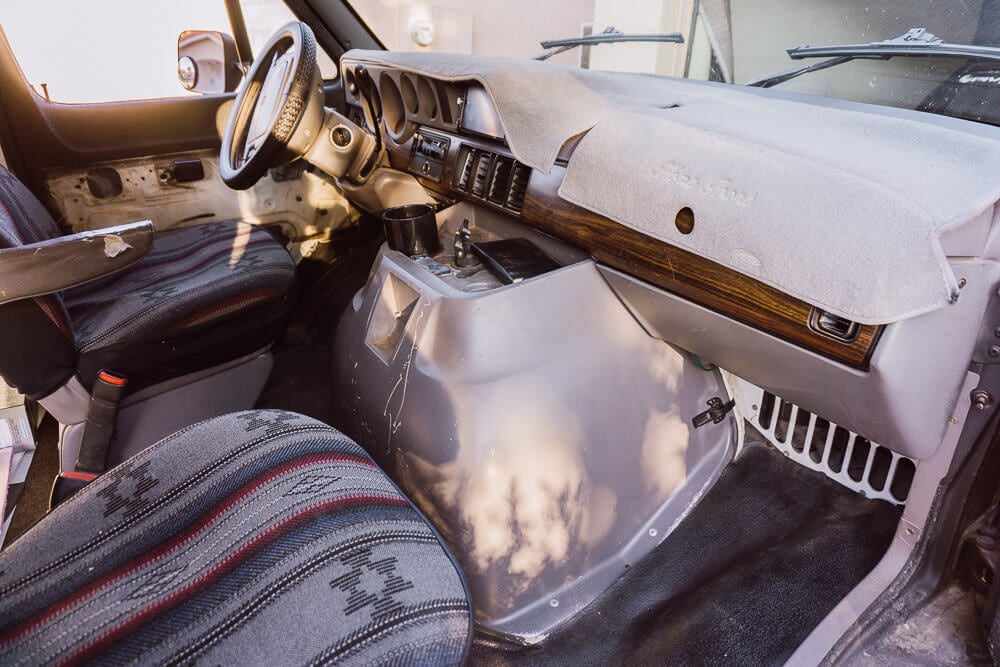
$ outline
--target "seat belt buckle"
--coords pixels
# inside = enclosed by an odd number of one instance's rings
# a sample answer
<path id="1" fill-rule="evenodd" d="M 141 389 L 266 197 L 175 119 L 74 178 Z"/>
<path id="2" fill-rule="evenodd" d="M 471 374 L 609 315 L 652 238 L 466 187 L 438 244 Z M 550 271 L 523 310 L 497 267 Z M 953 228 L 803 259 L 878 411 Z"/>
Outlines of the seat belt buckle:
<path id="1" fill-rule="evenodd" d="M 102 369 L 98 373 L 92 389 L 85 427 L 75 468 L 76 472 L 98 475 L 105 471 L 107 459 L 107 455 L 114 432 L 118 408 L 127 384 L 127 379 L 112 372 Z"/>
<path id="2" fill-rule="evenodd" d="M 101 394 L 115 400 L 120 400 L 122 392 L 127 384 L 127 379 L 124 377 L 103 369 L 98 372 L 93 393 L 94 395 Z"/>

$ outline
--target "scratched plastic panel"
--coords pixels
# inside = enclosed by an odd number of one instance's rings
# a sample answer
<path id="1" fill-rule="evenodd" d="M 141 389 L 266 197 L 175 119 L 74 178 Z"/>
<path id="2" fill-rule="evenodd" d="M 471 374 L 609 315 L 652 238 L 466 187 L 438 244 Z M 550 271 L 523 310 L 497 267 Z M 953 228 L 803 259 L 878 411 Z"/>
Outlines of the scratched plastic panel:
<path id="1" fill-rule="evenodd" d="M 368 283 L 342 317 L 334 343 L 336 398 L 343 413 L 336 424 L 363 445 L 438 527 L 458 557 L 469 581 L 478 621 L 491 631 L 535 643 L 590 602 L 668 535 L 731 459 L 737 442 L 734 417 L 694 430 L 690 421 L 712 397 L 727 395 L 719 374 L 699 369 L 684 352 L 649 336 L 619 301 L 589 258 L 493 213 L 464 203 L 439 215 L 443 247 L 449 248 L 447 235 L 469 218 L 474 237 L 529 237 L 564 267 L 514 285 L 464 289 L 456 281 L 478 281 L 475 272 L 443 277 L 442 269 L 383 248 Z M 389 313 L 405 321 L 397 342 Z"/>

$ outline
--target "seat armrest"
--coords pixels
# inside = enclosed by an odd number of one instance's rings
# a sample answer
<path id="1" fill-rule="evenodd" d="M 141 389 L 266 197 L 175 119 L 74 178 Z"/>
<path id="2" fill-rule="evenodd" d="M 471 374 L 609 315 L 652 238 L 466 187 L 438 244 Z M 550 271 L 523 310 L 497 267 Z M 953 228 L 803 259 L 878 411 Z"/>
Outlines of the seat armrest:
<path id="1" fill-rule="evenodd" d="M 68 289 L 107 275 L 135 263 L 149 251 L 154 237 L 153 223 L 149 220 L 78 233 L 18 247 L 0 249 L 0 304 L 44 295 Z"/>

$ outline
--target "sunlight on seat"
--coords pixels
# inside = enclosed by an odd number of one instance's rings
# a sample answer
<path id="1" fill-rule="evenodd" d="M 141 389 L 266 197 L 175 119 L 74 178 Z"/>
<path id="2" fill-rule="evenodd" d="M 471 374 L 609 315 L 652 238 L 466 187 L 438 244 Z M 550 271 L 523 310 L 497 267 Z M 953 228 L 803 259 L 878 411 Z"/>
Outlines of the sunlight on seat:
<path id="1" fill-rule="evenodd" d="M 251 237 L 253 226 L 247 223 L 240 222 L 237 226 L 237 232 L 234 237 L 229 262 L 229 267 L 233 268 L 238 265 L 245 253 Z"/>

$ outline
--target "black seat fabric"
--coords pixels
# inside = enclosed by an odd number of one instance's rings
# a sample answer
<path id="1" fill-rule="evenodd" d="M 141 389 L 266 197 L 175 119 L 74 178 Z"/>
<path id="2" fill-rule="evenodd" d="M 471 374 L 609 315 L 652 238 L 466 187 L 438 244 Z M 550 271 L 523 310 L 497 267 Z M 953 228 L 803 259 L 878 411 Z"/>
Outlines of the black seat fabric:
<path id="1" fill-rule="evenodd" d="M 278 336 L 290 307 L 289 301 L 295 268 L 289 253 L 264 229 L 234 222 L 219 222 L 157 234 L 151 251 L 134 265 L 109 276 L 62 293 L 0 306 L 0 376 L 31 398 L 42 398 L 55 390 L 76 373 L 89 389 L 101 367 L 129 377 L 129 391 L 181 375 L 215 366 L 264 348 Z M 24 245 L 61 236 L 58 226 L 37 199 L 7 171 L 0 166 L 0 248 Z"/>
<path id="2" fill-rule="evenodd" d="M 434 530 L 360 447 L 332 428 L 298 414 L 276 411 L 249 411 L 213 419 L 177 432 L 107 473 L 49 514 L 0 556 L 0 664 L 102 663 L 183 664 L 461 664 L 469 647 L 472 617 L 467 590 L 459 569 Z"/>
<path id="3" fill-rule="evenodd" d="M 100 280 L 61 293 L 71 321 L 80 358 L 79 372 L 87 387 L 102 367 L 127 376 L 133 389 L 243 356 L 266 346 L 279 335 L 289 310 L 289 290 L 294 274 L 294 263 L 286 250 L 266 230 L 244 223 L 221 222 L 157 234 L 152 250 L 136 264 Z"/>

